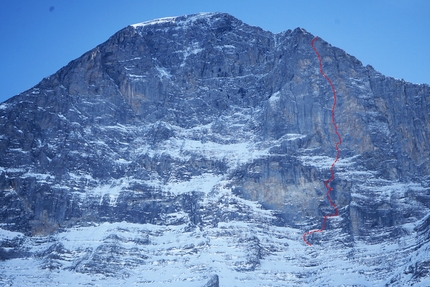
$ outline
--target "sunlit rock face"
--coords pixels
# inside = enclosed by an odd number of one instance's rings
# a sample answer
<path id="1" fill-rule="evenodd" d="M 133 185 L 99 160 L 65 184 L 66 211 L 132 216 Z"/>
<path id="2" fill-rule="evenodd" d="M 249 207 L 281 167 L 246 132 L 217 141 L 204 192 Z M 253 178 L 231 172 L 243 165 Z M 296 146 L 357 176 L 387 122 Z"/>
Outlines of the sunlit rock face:
<path id="1" fill-rule="evenodd" d="M 102 286 L 151 284 L 161 286 L 381 286 L 430 285 L 429 236 L 430 180 L 430 89 L 428 85 L 416 85 L 384 76 L 350 55 L 319 38 L 314 43 L 322 58 L 324 71 L 331 79 L 337 91 L 335 117 L 342 139 L 340 160 L 336 163 L 331 196 L 341 212 L 339 217 L 329 219 L 327 230 L 309 237 L 312 248 L 302 241 L 303 232 L 321 227 L 322 216 L 334 213 L 327 200 L 324 183 L 330 176 L 329 168 L 334 161 L 336 136 L 332 124 L 333 93 L 319 70 L 319 62 L 310 44 L 314 36 L 300 28 L 276 34 L 246 24 L 228 14 L 206 13 L 161 19 L 128 26 L 32 88 L 0 105 L 0 266 L 0 282 L 6 286 L 57 286 L 72 277 L 72 284 Z"/>

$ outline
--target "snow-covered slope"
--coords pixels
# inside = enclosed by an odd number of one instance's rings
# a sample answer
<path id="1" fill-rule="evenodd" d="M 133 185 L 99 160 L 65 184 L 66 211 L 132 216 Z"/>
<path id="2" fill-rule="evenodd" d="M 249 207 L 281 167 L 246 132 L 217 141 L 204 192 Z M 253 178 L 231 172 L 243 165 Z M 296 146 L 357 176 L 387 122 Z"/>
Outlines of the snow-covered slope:
<path id="1" fill-rule="evenodd" d="M 430 286 L 429 234 L 430 182 L 430 150 L 428 145 L 430 132 L 430 90 L 428 85 L 416 85 L 385 77 L 369 66 L 365 67 L 355 58 L 319 39 L 314 43 L 322 57 L 325 72 L 332 79 L 337 91 L 336 121 L 343 139 L 331 196 L 339 208 L 340 217 L 329 218 L 326 231 L 310 235 L 311 247 L 302 241 L 303 232 L 321 227 L 322 216 L 334 212 L 326 200 L 324 182 L 330 175 L 330 167 L 335 155 L 331 117 L 332 95 L 330 87 L 319 72 L 319 63 L 310 43 L 314 36 L 300 28 L 275 34 L 247 25 L 225 13 L 205 13 L 186 16 L 165 18 L 128 26 L 29 90 L 0 105 L 0 283 L 9 286 L 213 286 Z"/>

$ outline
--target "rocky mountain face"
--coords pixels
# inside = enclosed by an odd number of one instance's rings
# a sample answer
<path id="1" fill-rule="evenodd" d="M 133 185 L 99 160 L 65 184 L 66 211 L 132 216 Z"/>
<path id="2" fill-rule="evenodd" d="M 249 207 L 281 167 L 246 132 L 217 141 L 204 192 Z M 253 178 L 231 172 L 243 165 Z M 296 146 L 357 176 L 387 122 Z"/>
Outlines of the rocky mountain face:
<path id="1" fill-rule="evenodd" d="M 327 200 L 324 182 L 330 175 L 330 166 L 335 156 L 335 135 L 331 120 L 332 90 L 320 73 L 318 60 L 310 44 L 314 36 L 300 28 L 276 34 L 245 24 L 228 14 L 207 13 L 160 19 L 129 26 L 42 81 L 38 85 L 0 105 L 0 284 L 8 286 L 208 286 L 430 286 L 430 87 L 386 77 L 345 52 L 319 38 L 314 44 L 322 58 L 324 71 L 331 79 L 337 91 L 336 122 L 343 140 L 331 196 L 339 209 L 339 216 L 328 219 L 327 229 L 308 238 L 313 245 L 308 247 L 302 240 L 303 232 L 321 228 L 322 216 L 334 212 Z"/>

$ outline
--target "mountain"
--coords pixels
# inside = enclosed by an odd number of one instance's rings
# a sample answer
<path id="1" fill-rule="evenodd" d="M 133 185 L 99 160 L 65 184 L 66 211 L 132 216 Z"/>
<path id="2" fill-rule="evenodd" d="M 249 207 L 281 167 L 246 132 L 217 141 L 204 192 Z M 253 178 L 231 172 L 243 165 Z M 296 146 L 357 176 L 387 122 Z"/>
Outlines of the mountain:
<path id="1" fill-rule="evenodd" d="M 339 216 L 328 218 L 325 230 L 308 235 L 309 246 L 301 238 L 306 231 L 320 229 L 323 217 L 334 212 L 327 199 L 324 183 L 331 175 L 330 167 L 336 157 L 333 117 L 333 91 L 321 73 L 318 58 L 311 45 L 315 36 L 300 28 L 276 34 L 246 24 L 225 13 L 204 13 L 160 19 L 128 26 L 32 88 L 0 105 L 0 283 L 4 286 L 220 286 L 430 286 L 430 87 L 386 77 L 345 52 L 318 38 L 313 43 L 321 57 L 324 73 L 331 79 L 337 94 L 335 121 L 342 139 L 339 159 L 335 164 L 330 196 L 339 211 Z"/>

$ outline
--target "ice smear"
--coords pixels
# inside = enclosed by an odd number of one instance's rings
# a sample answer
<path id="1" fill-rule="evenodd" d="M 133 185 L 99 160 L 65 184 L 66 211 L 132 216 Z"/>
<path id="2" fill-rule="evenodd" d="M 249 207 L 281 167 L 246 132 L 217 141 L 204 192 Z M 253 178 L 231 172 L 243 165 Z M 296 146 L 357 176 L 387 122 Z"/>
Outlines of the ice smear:
<path id="1" fill-rule="evenodd" d="M 156 68 L 159 74 L 159 78 L 170 78 L 173 76 L 166 70 L 167 69 L 162 67 L 156 66 L 156 67 Z"/>
<path id="2" fill-rule="evenodd" d="M 86 190 L 84 193 L 80 191 L 72 192 L 82 199 L 97 200 L 99 201 L 99 204 L 103 204 L 104 201 L 107 200 L 108 204 L 112 206 L 115 206 L 118 198 L 121 192 L 129 186 L 129 182 L 125 180 L 115 180 L 107 184 L 102 184 L 98 183 L 99 185 L 93 188 Z M 89 176 L 87 177 L 83 176 L 83 177 L 76 176 L 77 179 L 87 179 L 89 180 L 93 178 Z M 67 186 L 61 186 L 59 185 L 54 187 L 62 189 L 71 189 Z M 93 183 L 97 183 L 95 180 Z"/>
<path id="3" fill-rule="evenodd" d="M 279 91 L 270 96 L 269 101 L 270 104 L 272 108 L 275 108 L 277 104 L 280 100 L 281 96 L 280 98 L 280 93 Z"/>

